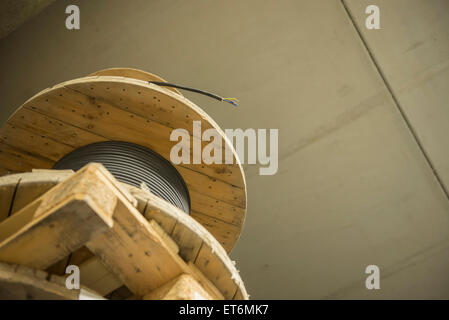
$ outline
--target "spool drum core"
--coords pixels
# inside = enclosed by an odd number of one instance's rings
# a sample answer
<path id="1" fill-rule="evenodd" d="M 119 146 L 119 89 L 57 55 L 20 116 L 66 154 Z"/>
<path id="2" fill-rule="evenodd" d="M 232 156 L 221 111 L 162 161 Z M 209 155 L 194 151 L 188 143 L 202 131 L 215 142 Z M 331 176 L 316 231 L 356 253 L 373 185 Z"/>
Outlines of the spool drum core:
<path id="1" fill-rule="evenodd" d="M 90 144 L 74 150 L 62 158 L 54 165 L 53 169 L 70 169 L 77 171 L 92 161 L 103 164 L 117 180 L 139 188 L 149 189 L 149 191 L 177 207 L 188 214 L 190 213 L 190 200 L 188 190 L 184 181 L 174 166 L 167 160 L 155 152 L 145 147 L 133 143 L 118 141 L 107 141 Z"/>

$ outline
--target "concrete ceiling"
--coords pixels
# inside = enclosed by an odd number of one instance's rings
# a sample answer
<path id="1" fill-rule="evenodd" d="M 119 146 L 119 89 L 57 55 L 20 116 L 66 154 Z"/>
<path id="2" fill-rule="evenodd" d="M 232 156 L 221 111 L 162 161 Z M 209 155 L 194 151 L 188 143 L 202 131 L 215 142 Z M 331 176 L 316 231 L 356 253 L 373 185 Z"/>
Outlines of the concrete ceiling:
<path id="1" fill-rule="evenodd" d="M 445 0 L 354 0 L 210 1 L 206 0 L 182 1 L 112 0 L 70 1 L 60 0 L 0 42 L 0 90 L 2 101 L 0 120 L 5 121 L 15 108 L 35 93 L 56 83 L 82 76 L 107 67 L 134 67 L 158 74 L 167 80 L 241 98 L 241 107 L 231 108 L 197 95 L 185 94 L 203 108 L 224 128 L 279 128 L 279 172 L 273 176 L 258 176 L 258 166 L 246 166 L 248 189 L 248 212 L 244 232 L 232 254 L 253 298 L 449 298 L 449 203 L 447 193 L 449 182 L 449 152 L 447 146 L 449 131 L 449 21 L 447 17 L 449 2 Z M 70 31 L 65 28 L 65 6 L 78 3 L 81 11 L 81 30 Z M 365 7 L 376 3 L 381 9 L 381 30 L 368 30 L 364 27 Z M 372 264 L 379 265 L 381 272 L 381 289 L 369 291 L 365 287 L 365 267 Z"/>
<path id="2" fill-rule="evenodd" d="M 42 10 L 55 0 L 2 0 L 0 3 L 0 39 L 6 36 L 15 30 L 29 19 L 33 17 L 42 11 Z"/>

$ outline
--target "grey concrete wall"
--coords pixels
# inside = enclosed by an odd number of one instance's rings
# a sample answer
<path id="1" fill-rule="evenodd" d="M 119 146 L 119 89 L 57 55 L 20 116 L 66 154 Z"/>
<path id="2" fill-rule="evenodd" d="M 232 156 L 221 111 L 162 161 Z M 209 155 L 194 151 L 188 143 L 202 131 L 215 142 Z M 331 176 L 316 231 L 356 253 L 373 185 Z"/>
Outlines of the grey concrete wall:
<path id="1" fill-rule="evenodd" d="M 15 30 L 29 19 L 33 17 L 42 11 L 46 7 L 55 0 L 2 0 L 0 3 L 0 39 L 6 36 Z"/>
<path id="2" fill-rule="evenodd" d="M 204 109 L 224 128 L 279 128 L 279 172 L 273 176 L 258 176 L 258 166 L 246 166 L 248 189 L 248 213 L 244 232 L 232 254 L 253 298 L 449 298 L 449 202 L 443 187 L 447 183 L 449 157 L 446 144 L 448 133 L 448 35 L 447 2 L 443 0 L 368 1 L 381 7 L 381 30 L 363 30 L 365 1 L 345 1 L 347 8 L 339 0 L 227 1 L 144 1 L 97 0 L 93 1 L 57 1 L 35 18 L 0 42 L 0 85 L 2 122 L 22 102 L 45 87 L 108 67 L 134 67 L 158 74 L 168 80 L 240 98 L 241 106 L 233 108 L 197 95 L 185 94 Z M 66 4 L 79 4 L 81 11 L 81 31 L 67 31 L 64 25 Z M 377 264 L 381 270 L 381 290 L 369 291 L 364 286 L 366 265 Z M 365 39 L 369 52 L 356 29 L 354 22 Z"/>

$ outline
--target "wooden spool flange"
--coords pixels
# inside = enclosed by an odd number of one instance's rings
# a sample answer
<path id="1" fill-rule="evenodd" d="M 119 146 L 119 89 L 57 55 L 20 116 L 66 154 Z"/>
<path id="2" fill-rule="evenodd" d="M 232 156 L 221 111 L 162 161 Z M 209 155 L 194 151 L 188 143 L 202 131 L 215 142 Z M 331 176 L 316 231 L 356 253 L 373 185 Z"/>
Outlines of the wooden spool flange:
<path id="1" fill-rule="evenodd" d="M 177 90 L 158 86 L 146 82 L 150 80 L 163 81 L 161 78 L 139 70 L 122 68 L 99 71 L 90 76 L 65 82 L 42 91 L 24 103 L 8 120 L 0 130 L 0 175 L 30 171 L 34 168 L 49 169 L 63 156 L 76 149 L 92 143 L 111 140 L 131 142 L 149 148 L 169 160 L 170 150 L 178 142 L 170 141 L 170 133 L 177 127 L 188 131 L 193 142 L 193 121 L 201 121 L 202 131 L 213 127 L 221 134 L 223 146 L 227 145 L 233 151 L 233 164 L 188 164 L 174 165 L 188 186 L 191 202 L 191 216 L 201 224 L 220 242 L 227 252 L 231 251 L 239 237 L 243 226 L 246 212 L 246 187 L 244 173 L 235 151 L 221 129 L 204 111 L 181 95 Z"/>

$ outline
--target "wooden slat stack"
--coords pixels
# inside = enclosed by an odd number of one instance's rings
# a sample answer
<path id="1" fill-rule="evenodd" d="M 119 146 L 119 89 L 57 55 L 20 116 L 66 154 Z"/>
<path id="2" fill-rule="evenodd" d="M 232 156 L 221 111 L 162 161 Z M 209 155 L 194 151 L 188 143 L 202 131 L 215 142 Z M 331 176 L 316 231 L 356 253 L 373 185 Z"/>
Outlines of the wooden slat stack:
<path id="1" fill-rule="evenodd" d="M 77 265 L 80 269 L 81 282 L 84 292 L 90 292 L 89 297 L 114 297 L 114 293 L 122 292 L 122 298 L 147 299 L 248 299 L 246 291 L 238 273 L 224 249 L 208 231 L 192 218 L 170 204 L 146 191 L 121 184 L 101 164 L 90 164 L 77 172 L 49 170 L 37 170 L 31 173 L 16 174 L 0 178 L 0 198 L 2 211 L 0 213 L 0 298 L 52 298 L 77 299 L 85 297 L 86 293 L 72 292 L 61 283 L 66 265 Z M 51 278 L 58 279 L 59 285 L 49 293 L 42 288 L 54 288 Z"/>

